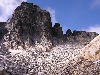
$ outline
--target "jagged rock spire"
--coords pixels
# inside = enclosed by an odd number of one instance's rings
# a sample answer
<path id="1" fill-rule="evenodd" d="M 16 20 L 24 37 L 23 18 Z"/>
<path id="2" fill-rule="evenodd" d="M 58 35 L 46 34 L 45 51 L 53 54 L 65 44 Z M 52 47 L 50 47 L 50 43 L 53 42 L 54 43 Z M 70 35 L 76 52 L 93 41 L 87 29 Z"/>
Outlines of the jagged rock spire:
<path id="1" fill-rule="evenodd" d="M 28 46 L 32 46 L 36 44 L 37 43 L 44 45 L 46 44 L 50 44 L 51 34 L 51 29 L 52 27 L 51 20 L 49 12 L 48 12 L 45 10 L 39 9 L 41 8 L 36 5 L 31 4 L 33 3 L 22 2 L 21 5 L 16 8 L 13 15 L 12 14 L 12 18 L 7 21 L 7 27 L 8 31 L 9 31 L 7 35 L 5 35 L 6 39 L 4 40 L 8 43 L 5 44 L 9 47 L 14 48 L 18 46 L 23 46 L 24 49 L 25 45 Z"/>

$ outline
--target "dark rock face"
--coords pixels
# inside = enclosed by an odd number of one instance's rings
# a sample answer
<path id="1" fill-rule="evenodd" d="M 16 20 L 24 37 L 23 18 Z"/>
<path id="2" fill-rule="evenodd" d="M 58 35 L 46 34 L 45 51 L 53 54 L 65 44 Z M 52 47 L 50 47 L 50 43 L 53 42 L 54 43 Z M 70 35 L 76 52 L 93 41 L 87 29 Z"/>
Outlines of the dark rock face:
<path id="1" fill-rule="evenodd" d="M 9 41 L 9 47 L 13 47 L 11 48 L 15 47 L 14 45 L 22 46 L 23 44 L 23 46 L 27 45 L 31 45 L 29 46 L 36 44 L 34 43 L 44 44 L 45 46 L 45 42 L 49 43 L 51 38 L 51 28 L 52 28 L 50 15 L 49 12 L 45 11 L 46 10 L 41 10 L 40 7 L 37 6 L 32 4 L 33 3 L 22 2 L 22 4 L 16 8 L 13 15 L 11 19 L 8 20 L 7 25 L 9 33 L 5 36 L 9 36 L 8 37 L 6 40 L 7 41 Z"/>
<path id="2" fill-rule="evenodd" d="M 69 28 L 66 32 L 66 36 L 72 36 L 73 34 Z"/>
<path id="3" fill-rule="evenodd" d="M 82 31 L 78 31 L 74 30 L 73 33 L 72 33 L 69 29 L 65 35 L 64 34 L 64 39 L 66 43 L 70 43 L 68 42 L 73 43 L 77 43 L 85 45 L 87 44 L 92 40 L 98 35 L 96 32 L 90 32 Z"/>
<path id="4" fill-rule="evenodd" d="M 53 26 L 55 27 L 52 27 L 52 32 L 53 40 L 52 40 L 54 47 L 55 45 L 64 44 L 79 44 L 86 45 L 87 44 L 97 36 L 99 35 L 95 32 L 90 32 L 82 31 L 78 31 L 74 30 L 73 33 L 69 28 L 66 32 L 66 34 L 63 34 L 62 27 L 61 28 L 59 23 L 57 23 Z"/>
<path id="5" fill-rule="evenodd" d="M 62 44 L 63 40 L 63 35 L 62 26 L 61 28 L 59 23 L 55 23 L 54 27 L 52 27 L 52 38 L 53 36 L 52 41 L 54 46 L 55 45 Z"/>
<path id="6" fill-rule="evenodd" d="M 63 37 L 63 35 L 62 26 L 61 28 L 59 23 L 55 23 L 54 27 L 53 28 L 53 37 L 55 37 L 59 38 Z"/>
<path id="7" fill-rule="evenodd" d="M 1 41 L 5 33 L 6 34 L 8 32 L 6 28 L 5 29 L 6 22 L 0 22 L 0 39 Z"/>

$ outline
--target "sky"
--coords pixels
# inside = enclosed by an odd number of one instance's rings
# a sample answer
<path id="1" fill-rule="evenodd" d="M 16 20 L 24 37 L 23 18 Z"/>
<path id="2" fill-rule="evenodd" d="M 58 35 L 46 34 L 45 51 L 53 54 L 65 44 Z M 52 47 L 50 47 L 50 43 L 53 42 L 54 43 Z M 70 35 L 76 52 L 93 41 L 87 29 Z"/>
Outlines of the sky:
<path id="1" fill-rule="evenodd" d="M 7 18 L 10 18 L 16 7 L 19 6 L 22 1 L 33 3 L 34 5 L 38 5 L 39 6 L 43 9 L 49 11 L 51 16 L 52 24 L 53 26 L 56 23 L 60 23 L 61 26 L 64 32 L 66 32 L 67 29 L 71 29 L 72 31 L 75 30 L 83 30 L 91 32 L 96 32 L 100 34 L 100 0 L 47 0 L 49 1 L 45 0 L 0 0 L 0 21 L 5 21 L 9 19 Z"/>

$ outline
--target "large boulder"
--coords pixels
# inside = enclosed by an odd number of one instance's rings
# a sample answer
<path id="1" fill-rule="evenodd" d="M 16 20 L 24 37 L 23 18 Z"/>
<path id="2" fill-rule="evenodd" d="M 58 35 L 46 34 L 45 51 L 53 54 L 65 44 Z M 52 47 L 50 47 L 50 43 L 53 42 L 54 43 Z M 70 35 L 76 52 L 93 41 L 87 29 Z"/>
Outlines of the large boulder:
<path id="1" fill-rule="evenodd" d="M 7 26 L 6 26 L 8 30 L 8 34 L 6 34 L 4 40 L 5 38 L 5 43 L 3 43 L 7 46 L 6 47 L 13 49 L 21 48 L 22 49 L 30 46 L 34 46 L 36 44 L 41 44 L 43 46 L 51 46 L 51 30 L 52 26 L 51 19 L 49 12 L 48 12 L 45 10 L 39 9 L 41 8 L 37 6 L 32 4 L 33 3 L 22 2 L 21 5 L 16 8 L 13 15 L 12 16 L 7 22 Z"/>
<path id="2" fill-rule="evenodd" d="M 99 35 L 93 39 L 89 44 L 84 47 L 81 53 L 81 56 L 85 58 L 86 59 L 93 61 L 100 60 L 100 35 Z"/>

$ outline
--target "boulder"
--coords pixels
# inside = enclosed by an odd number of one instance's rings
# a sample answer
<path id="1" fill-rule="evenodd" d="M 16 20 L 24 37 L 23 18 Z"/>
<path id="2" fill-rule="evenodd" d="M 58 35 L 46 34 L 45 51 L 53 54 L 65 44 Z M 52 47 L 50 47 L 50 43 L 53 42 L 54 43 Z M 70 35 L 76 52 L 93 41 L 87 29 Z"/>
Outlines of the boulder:
<path id="1" fill-rule="evenodd" d="M 81 53 L 81 56 L 84 57 L 84 58 L 89 60 L 92 61 L 100 60 L 100 35 L 99 35 L 93 39 L 89 44 L 84 47 Z"/>

